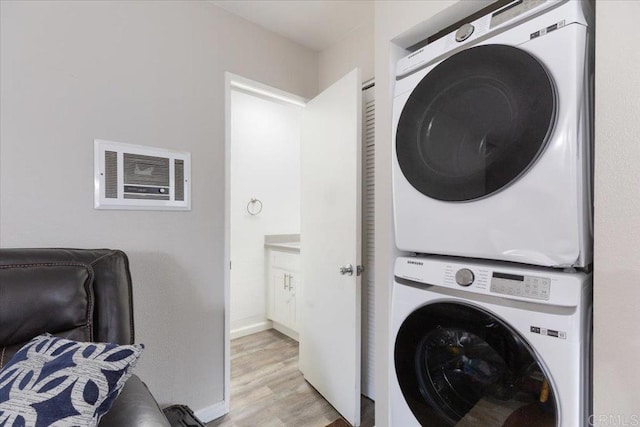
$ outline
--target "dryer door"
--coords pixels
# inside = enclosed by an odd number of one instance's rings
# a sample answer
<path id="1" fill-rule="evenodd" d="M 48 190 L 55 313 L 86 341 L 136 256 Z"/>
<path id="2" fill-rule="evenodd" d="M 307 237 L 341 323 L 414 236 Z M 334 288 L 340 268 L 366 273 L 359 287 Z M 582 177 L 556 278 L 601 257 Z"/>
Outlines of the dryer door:
<path id="1" fill-rule="evenodd" d="M 412 92 L 403 109 L 399 119 L 396 137 L 396 155 L 403 174 L 418 191 L 434 199 L 446 201 L 468 201 L 483 198 L 506 187 L 527 171 L 544 150 L 555 122 L 556 97 L 552 81 L 543 66 L 530 54 L 520 49 L 504 45 L 484 45 L 462 51 L 441 62 L 425 76 Z"/>
<path id="2" fill-rule="evenodd" d="M 519 334 L 500 319 L 477 307 L 461 303 L 445 302 L 426 305 L 415 311 L 403 322 L 396 337 L 394 356 L 397 379 L 406 402 L 421 425 L 438 426 L 471 425 L 482 427 L 534 425 L 538 427 L 556 426 L 558 418 L 557 412 L 556 395 L 543 367 L 532 350 Z"/>

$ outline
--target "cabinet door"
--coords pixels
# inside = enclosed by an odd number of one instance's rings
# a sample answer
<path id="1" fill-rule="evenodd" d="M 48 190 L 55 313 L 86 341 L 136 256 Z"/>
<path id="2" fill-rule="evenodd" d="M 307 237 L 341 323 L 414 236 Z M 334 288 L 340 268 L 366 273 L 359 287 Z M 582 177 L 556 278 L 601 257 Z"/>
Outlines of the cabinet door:
<path id="1" fill-rule="evenodd" d="M 299 330 L 297 320 L 297 308 L 296 304 L 297 298 L 297 290 L 300 282 L 299 279 L 299 274 L 295 274 L 291 273 L 289 277 L 288 284 L 289 282 L 289 300 L 288 307 L 289 327 L 298 333 Z"/>
<path id="2" fill-rule="evenodd" d="M 297 322 L 297 308 L 296 303 L 297 297 L 296 292 L 300 283 L 299 262 L 299 254 L 289 253 L 278 251 L 271 251 L 268 258 L 270 262 L 268 267 L 269 283 L 269 301 L 268 318 L 290 329 L 295 332 L 299 330 Z"/>
<path id="3" fill-rule="evenodd" d="M 288 312 L 288 306 L 289 292 L 287 289 L 287 279 L 286 272 L 282 270 L 272 268 L 271 271 L 272 284 L 273 300 L 273 311 L 271 316 L 272 320 L 285 325 L 287 324 L 289 315 Z"/>

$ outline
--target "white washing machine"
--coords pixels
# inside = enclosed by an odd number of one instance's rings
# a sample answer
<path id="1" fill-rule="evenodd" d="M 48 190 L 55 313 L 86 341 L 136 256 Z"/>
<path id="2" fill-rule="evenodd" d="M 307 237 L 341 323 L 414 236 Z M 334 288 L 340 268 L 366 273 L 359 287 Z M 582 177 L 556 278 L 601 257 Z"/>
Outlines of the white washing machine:
<path id="1" fill-rule="evenodd" d="M 586 427 L 591 408 L 590 381 L 591 340 L 591 276 L 581 272 L 571 273 L 540 267 L 520 267 L 513 264 L 432 256 L 397 258 L 392 307 L 392 370 L 390 381 L 392 426 L 454 426 L 499 427 L 525 426 Z"/>
<path id="2" fill-rule="evenodd" d="M 393 121 L 394 152 L 393 179 L 396 243 L 400 250 L 418 253 L 447 255 L 498 260 L 553 267 L 588 267 L 592 259 L 591 135 L 592 44 L 588 3 L 577 1 L 519 0 L 461 27 L 400 60 L 397 66 Z"/>

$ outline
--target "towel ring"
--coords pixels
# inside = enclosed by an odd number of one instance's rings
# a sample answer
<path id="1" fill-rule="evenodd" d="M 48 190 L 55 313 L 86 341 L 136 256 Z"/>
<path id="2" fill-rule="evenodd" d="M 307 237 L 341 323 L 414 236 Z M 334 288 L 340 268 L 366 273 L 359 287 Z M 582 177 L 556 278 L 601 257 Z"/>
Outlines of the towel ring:
<path id="1" fill-rule="evenodd" d="M 263 206 L 262 202 L 258 199 L 254 198 L 251 198 L 247 205 L 247 211 L 250 215 L 254 216 L 259 214 L 262 210 Z M 259 205 L 256 210 L 255 206 L 257 202 Z"/>

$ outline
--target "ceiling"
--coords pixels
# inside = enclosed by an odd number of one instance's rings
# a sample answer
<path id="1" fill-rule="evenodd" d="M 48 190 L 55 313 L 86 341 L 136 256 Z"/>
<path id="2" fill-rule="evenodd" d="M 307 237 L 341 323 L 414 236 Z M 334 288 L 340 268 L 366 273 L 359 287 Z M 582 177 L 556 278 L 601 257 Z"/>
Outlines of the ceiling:
<path id="1" fill-rule="evenodd" d="M 321 51 L 344 39 L 349 33 L 373 18 L 373 1 L 364 0 L 217 0 L 210 0 L 211 3 L 258 25 L 315 51 Z"/>

